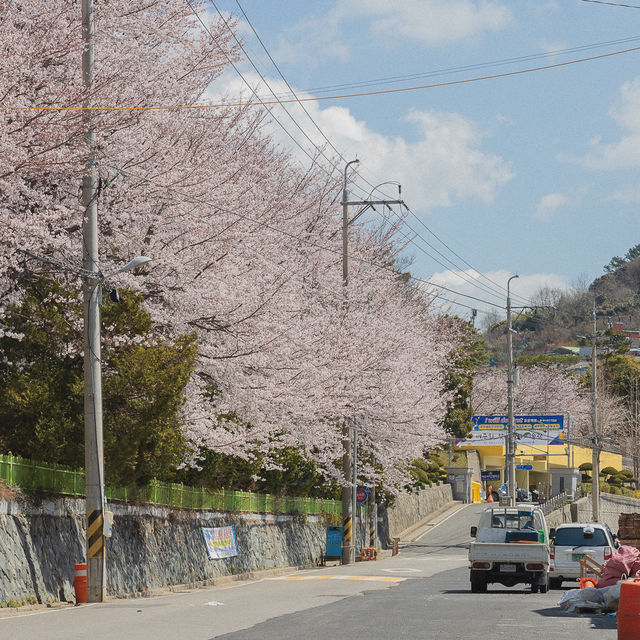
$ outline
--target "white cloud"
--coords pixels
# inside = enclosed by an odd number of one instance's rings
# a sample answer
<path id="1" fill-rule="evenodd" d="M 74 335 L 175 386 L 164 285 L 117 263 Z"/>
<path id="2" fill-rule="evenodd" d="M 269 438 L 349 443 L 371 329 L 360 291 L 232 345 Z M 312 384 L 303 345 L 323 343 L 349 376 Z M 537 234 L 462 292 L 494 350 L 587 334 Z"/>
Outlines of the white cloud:
<path id="1" fill-rule="evenodd" d="M 569 198 L 563 194 L 559 193 L 552 193 L 543 196 L 540 202 L 539 202 L 533 215 L 534 218 L 542 221 L 551 219 L 560 207 L 567 205 L 569 202 Z"/>
<path id="2" fill-rule="evenodd" d="M 449 270 L 435 273 L 429 280 L 434 283 L 447 287 L 451 292 L 433 287 L 432 291 L 439 291 L 440 300 L 435 303 L 436 307 L 459 315 L 464 318 L 469 318 L 471 313 L 470 307 L 477 309 L 481 313 L 497 313 L 504 317 L 506 313 L 506 287 L 508 279 L 514 274 L 504 270 L 480 274 L 472 270 L 460 271 Z M 520 306 L 527 303 L 534 294 L 543 288 L 568 290 L 570 286 L 566 277 L 558 274 L 540 274 L 519 275 L 518 279 L 511 281 L 510 290 L 513 306 Z M 465 297 L 459 294 L 466 294 L 474 298 Z"/>
<path id="3" fill-rule="evenodd" d="M 635 204 L 640 203 L 640 187 L 624 187 L 614 191 L 605 201 L 609 201 L 620 202 L 626 204 Z"/>
<path id="4" fill-rule="evenodd" d="M 485 135 L 473 122 L 455 113 L 412 110 L 404 117 L 416 128 L 415 140 L 410 141 L 400 136 L 386 136 L 371 129 L 366 122 L 357 120 L 346 106 L 324 106 L 318 102 L 308 102 L 303 105 L 325 135 L 348 160 L 358 157 L 361 161 L 359 170 L 373 185 L 388 180 L 396 180 L 402 183 L 403 195 L 412 209 L 424 212 L 435 207 L 446 207 L 462 201 L 476 201 L 491 203 L 499 189 L 514 176 L 510 164 L 499 156 L 482 150 L 481 146 Z M 292 143 L 291 136 L 312 155 L 312 146 L 279 105 L 272 109 L 284 127 L 271 123 L 268 128 L 276 141 L 286 148 L 305 166 L 309 165 L 309 156 Z M 334 159 L 340 172 L 344 167 L 344 163 L 314 126 L 298 104 L 286 106 L 316 146 L 325 147 L 327 155 Z M 235 97 L 243 92 L 246 100 L 250 95 L 239 79 L 228 76 L 215 86 L 216 92 L 227 92 Z M 288 91 L 281 81 L 268 80 L 275 93 Z M 247 80 L 259 87 L 259 79 L 246 74 Z M 262 97 L 268 95 L 263 86 L 257 90 Z M 210 97 L 213 102 L 217 97 L 211 93 Z M 300 91 L 298 97 L 307 97 Z"/>
<path id="5" fill-rule="evenodd" d="M 635 168 L 640 167 L 640 75 L 634 79 L 622 85 L 617 104 L 609 110 L 609 114 L 618 124 L 625 133 L 617 142 L 609 143 L 602 142 L 601 137 L 594 137 L 589 143 L 590 151 L 579 160 L 582 164 L 593 169 L 608 169 Z"/>
<path id="6" fill-rule="evenodd" d="M 372 18 L 371 29 L 378 37 L 396 39 L 400 36 L 430 46 L 464 40 L 483 32 L 500 30 L 508 24 L 511 18 L 511 12 L 503 2 L 483 0 L 478 2 L 469 0 L 404 0 L 400 3 L 383 0 L 352 0 L 346 3 L 350 8 L 352 13 L 360 16 L 368 14 Z"/>
<path id="7" fill-rule="evenodd" d="M 434 46 L 464 41 L 485 33 L 498 31 L 506 27 L 512 20 L 512 13 L 507 3 L 500 0 L 403 0 L 397 3 L 386 0 L 341 0 L 322 16 L 306 19 L 287 31 L 279 40 L 275 53 L 278 60 L 300 63 L 304 61 L 315 65 L 329 58 L 344 60 L 349 58 L 349 42 L 357 29 L 357 38 L 362 38 L 365 31 L 387 46 L 408 40 L 426 46 Z"/>

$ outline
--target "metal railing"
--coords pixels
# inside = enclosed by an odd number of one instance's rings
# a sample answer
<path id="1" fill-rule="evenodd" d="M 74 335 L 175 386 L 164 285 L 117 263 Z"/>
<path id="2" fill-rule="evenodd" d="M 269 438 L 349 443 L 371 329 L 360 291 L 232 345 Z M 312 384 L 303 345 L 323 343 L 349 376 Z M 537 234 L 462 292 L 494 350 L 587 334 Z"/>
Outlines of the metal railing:
<path id="1" fill-rule="evenodd" d="M 552 497 L 540 505 L 543 512 L 546 515 L 550 514 L 553 510 L 559 509 L 568 504 L 582 497 L 582 487 L 578 486 L 574 495 L 570 495 L 566 493 L 559 494 Z"/>
<path id="2" fill-rule="evenodd" d="M 107 486 L 104 493 L 108 500 L 130 503 L 148 503 L 190 509 L 236 512 L 269 513 L 316 515 L 324 514 L 337 515 L 341 513 L 341 502 L 329 499 L 303 497 L 281 496 L 229 490 L 211 491 L 205 488 L 188 487 L 180 483 L 166 483 L 155 481 L 146 486 L 116 488 Z M 28 489 L 75 496 L 85 496 L 85 479 L 84 472 L 61 465 L 33 461 L 9 455 L 0 454 L 0 479 L 4 479 L 8 484 Z"/>

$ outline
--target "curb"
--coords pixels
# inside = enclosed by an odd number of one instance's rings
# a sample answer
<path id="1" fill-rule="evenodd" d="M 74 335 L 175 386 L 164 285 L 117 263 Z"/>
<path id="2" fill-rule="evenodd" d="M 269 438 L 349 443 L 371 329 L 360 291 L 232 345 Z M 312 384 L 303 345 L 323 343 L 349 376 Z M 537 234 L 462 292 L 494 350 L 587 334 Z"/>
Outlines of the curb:
<path id="1" fill-rule="evenodd" d="M 462 501 L 451 501 L 439 509 L 429 514 L 417 523 L 401 532 L 398 536 L 393 536 L 400 538 L 400 542 L 411 542 L 417 537 L 415 534 L 422 534 L 424 529 L 430 526 L 434 526 L 443 520 L 450 514 L 466 506 Z"/>

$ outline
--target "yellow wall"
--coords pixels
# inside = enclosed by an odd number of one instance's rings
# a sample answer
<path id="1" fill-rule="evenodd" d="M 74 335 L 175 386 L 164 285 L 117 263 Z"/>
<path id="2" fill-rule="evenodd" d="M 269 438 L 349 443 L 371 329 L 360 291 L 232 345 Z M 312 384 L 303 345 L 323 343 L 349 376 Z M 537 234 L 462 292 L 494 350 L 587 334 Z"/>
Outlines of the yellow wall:
<path id="1" fill-rule="evenodd" d="M 592 449 L 569 444 L 571 455 L 567 456 L 566 445 L 554 445 L 535 447 L 524 445 L 517 445 L 516 464 L 532 464 L 535 471 L 542 472 L 546 471 L 547 459 L 547 449 L 549 453 L 549 468 L 557 468 L 578 467 L 583 463 L 592 461 Z M 469 445 L 465 446 L 455 446 L 456 450 L 477 449 L 482 469 L 503 468 L 505 464 L 505 446 L 474 446 Z M 600 455 L 600 469 L 610 465 L 618 470 L 622 470 L 622 455 L 603 451 Z M 524 449 L 523 455 L 519 452 Z M 537 461 L 534 457 L 538 457 Z"/>

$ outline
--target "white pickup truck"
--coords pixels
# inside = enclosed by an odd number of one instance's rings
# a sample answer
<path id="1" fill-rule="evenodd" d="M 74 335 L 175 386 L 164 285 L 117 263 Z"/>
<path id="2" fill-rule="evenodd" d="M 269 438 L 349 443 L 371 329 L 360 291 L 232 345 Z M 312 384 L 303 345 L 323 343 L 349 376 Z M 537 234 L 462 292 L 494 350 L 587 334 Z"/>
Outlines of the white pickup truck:
<path id="1" fill-rule="evenodd" d="M 471 527 L 471 536 L 477 540 L 470 544 L 469 551 L 471 590 L 474 593 L 486 592 L 488 583 L 499 583 L 509 587 L 520 583 L 531 584 L 532 592 L 546 593 L 548 589 L 549 553 L 549 533 L 542 509 L 530 504 L 519 504 L 514 507 L 489 507 L 481 513 L 478 527 Z"/>

